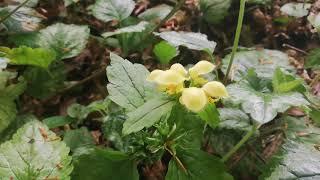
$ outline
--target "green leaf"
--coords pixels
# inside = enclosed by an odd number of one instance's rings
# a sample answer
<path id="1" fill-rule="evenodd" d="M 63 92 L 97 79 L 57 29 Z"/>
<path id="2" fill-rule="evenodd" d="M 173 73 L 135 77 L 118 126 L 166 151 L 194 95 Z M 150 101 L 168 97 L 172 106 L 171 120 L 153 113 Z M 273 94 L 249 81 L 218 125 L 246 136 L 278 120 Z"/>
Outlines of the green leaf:
<path id="1" fill-rule="evenodd" d="M 195 50 L 208 50 L 212 54 L 216 46 L 216 42 L 208 40 L 206 35 L 205 34 L 190 32 L 183 32 L 167 31 L 169 32 L 154 33 L 154 34 L 167 41 L 172 45 L 176 47 L 181 46 L 185 46 L 190 49 Z"/>
<path id="2" fill-rule="evenodd" d="M 139 177 L 136 165 L 130 158 L 130 157 L 125 154 L 118 151 L 114 151 L 95 148 L 88 151 L 79 155 L 76 154 L 74 157 L 74 170 L 72 176 L 72 180 L 93 180 L 97 179 L 116 180 L 139 180 Z"/>
<path id="3" fill-rule="evenodd" d="M 320 13 L 316 14 L 312 12 L 311 12 L 308 17 L 309 18 L 307 18 L 311 25 L 316 28 L 319 33 L 320 31 Z"/>
<path id="4" fill-rule="evenodd" d="M 303 17 L 308 15 L 311 4 L 309 3 L 288 3 L 284 5 L 279 9 L 284 13 L 287 14 L 290 16 L 296 17 L 298 18 Z"/>
<path id="5" fill-rule="evenodd" d="M 13 122 L 15 118 L 17 113 L 16 106 L 16 105 L 13 99 L 12 98 L 8 98 L 0 96 L 0 129 L 0 133 L 4 130 L 9 126 L 11 122 Z"/>
<path id="6" fill-rule="evenodd" d="M 309 115 L 310 117 L 317 126 L 320 127 L 320 110 L 315 108 L 312 108 L 310 112 L 309 111 Z"/>
<path id="7" fill-rule="evenodd" d="M 124 135 L 127 135 L 131 133 L 140 131 L 144 128 L 150 127 L 160 120 L 162 118 L 170 114 L 170 112 L 175 102 L 171 100 L 166 98 L 157 97 L 155 98 L 150 100 L 145 103 L 139 107 L 135 110 L 127 114 L 128 118 L 123 125 L 123 129 L 122 131 Z"/>
<path id="8" fill-rule="evenodd" d="M 213 24 L 217 24 L 221 22 L 228 14 L 228 11 L 231 5 L 232 1 L 230 0 L 200 0 L 200 9 L 203 14 L 204 19 L 208 22 Z"/>
<path id="9" fill-rule="evenodd" d="M 64 135 L 63 140 L 73 153 L 74 152 L 75 152 L 77 148 L 92 147 L 95 145 L 94 142 L 94 140 L 90 132 L 84 127 L 83 127 L 79 129 L 66 131 Z"/>
<path id="10" fill-rule="evenodd" d="M 205 108 L 200 112 L 198 114 L 202 120 L 204 120 L 210 127 L 215 128 L 219 125 L 220 119 L 219 115 L 220 116 L 219 112 L 216 107 L 215 104 L 211 103 L 208 103 Z"/>
<path id="11" fill-rule="evenodd" d="M 167 42 L 165 41 L 161 41 L 160 43 L 156 44 L 153 50 L 153 52 L 157 58 L 160 62 L 162 64 L 169 64 L 171 60 L 179 54 L 179 53 L 178 49 Z"/>
<path id="12" fill-rule="evenodd" d="M 140 32 L 144 31 L 149 24 L 148 22 L 144 21 L 141 22 L 136 25 L 129 26 L 122 28 L 116 30 L 112 32 L 107 32 L 102 34 L 102 35 L 104 38 L 108 38 L 108 37 L 116 35 L 121 34 L 127 33 Z"/>
<path id="13" fill-rule="evenodd" d="M 247 0 L 247 3 L 252 4 L 260 4 L 265 5 L 271 3 L 271 0 Z"/>
<path id="14" fill-rule="evenodd" d="M 107 86 L 109 94 L 109 99 L 120 106 L 124 108 L 128 111 L 134 110 L 143 104 L 148 100 L 151 99 L 154 94 L 154 92 L 152 84 L 146 80 L 149 72 L 144 65 L 138 64 L 133 64 L 127 60 L 123 59 L 119 56 L 115 54 L 111 53 L 110 56 L 111 61 L 111 65 L 107 67 L 107 76 L 110 83 Z"/>
<path id="15" fill-rule="evenodd" d="M 38 6 L 37 5 L 39 1 L 40 0 L 29 0 L 26 4 L 25 6 L 32 7 Z M 13 2 L 17 2 L 17 3 L 21 4 L 26 0 L 12 0 Z"/>
<path id="16" fill-rule="evenodd" d="M 11 140 L 4 143 L 0 146 L 0 176 L 5 179 L 50 179 L 54 178 L 63 179 L 70 179 L 69 175 L 73 168 L 71 164 L 72 157 L 68 156 L 69 152 L 69 148 L 62 142 L 59 139 L 53 132 L 49 131 L 47 127 L 38 121 L 33 121 L 26 124 L 18 130 Z"/>
<path id="17" fill-rule="evenodd" d="M 67 7 L 71 5 L 72 4 L 79 2 L 81 0 L 64 0 L 64 4 L 66 8 Z"/>
<path id="18" fill-rule="evenodd" d="M 38 46 L 44 48 L 51 49 L 55 51 L 57 56 L 57 59 L 64 59 L 74 57 L 81 53 L 84 48 L 85 48 L 89 38 L 90 30 L 87 26 L 72 25 L 72 24 L 68 25 L 66 24 L 58 23 L 41 30 L 38 36 L 37 43 Z"/>
<path id="19" fill-rule="evenodd" d="M 315 48 L 317 49 L 313 49 L 308 55 L 305 63 L 305 68 L 310 68 L 314 70 L 320 69 L 320 48 Z M 320 17 L 319 20 L 320 22 Z"/>
<path id="20" fill-rule="evenodd" d="M 44 68 L 31 67 L 27 68 L 24 72 L 23 76 L 26 80 L 28 82 L 27 93 L 32 96 L 34 97 L 43 99 L 49 97 L 53 95 L 60 89 L 64 87 L 64 82 L 66 78 L 66 73 L 65 68 L 63 62 L 56 62 L 52 63 L 48 70 L 42 69 Z"/>
<path id="21" fill-rule="evenodd" d="M 12 15 L 8 18 L 2 23 L 0 23 L 0 30 L 3 29 L 10 32 L 30 32 L 38 30 L 40 28 L 41 24 L 40 24 L 43 19 L 45 19 L 45 17 L 33 9 L 28 7 L 21 7 Z M 7 15 L 17 7 L 18 6 L 6 6 L 8 7 L 0 8 L 0 19 L 4 18 Z"/>
<path id="22" fill-rule="evenodd" d="M 47 118 L 43 120 L 43 123 L 47 125 L 46 126 L 50 129 L 60 127 L 71 123 L 75 121 L 74 119 L 69 117 L 63 116 L 53 116 L 48 118 Z"/>
<path id="23" fill-rule="evenodd" d="M 70 105 L 67 110 L 67 113 L 70 117 L 75 118 L 79 120 L 81 120 L 86 119 L 89 114 L 90 112 L 91 114 L 91 112 L 90 108 L 87 108 L 87 107 L 80 104 L 75 103 L 71 105 Z"/>
<path id="24" fill-rule="evenodd" d="M 161 4 L 161 5 L 156 6 L 149 9 L 148 9 L 142 13 L 138 16 L 139 18 L 144 20 L 147 21 L 159 21 L 163 19 L 172 11 L 173 7 L 170 6 L 165 4 Z"/>
<path id="25" fill-rule="evenodd" d="M 310 104 L 305 100 L 302 94 L 294 92 L 293 93 L 277 94 L 268 92 L 264 93 L 257 91 L 248 85 L 248 83 L 238 83 L 236 84 L 232 84 L 227 87 L 230 96 L 230 100 L 235 104 L 241 104 L 243 111 L 249 114 L 252 118 L 254 120 L 259 124 L 263 124 L 267 123 L 272 120 L 277 116 L 277 113 L 283 113 L 288 109 L 293 106 L 301 106 Z"/>
<path id="26" fill-rule="evenodd" d="M 182 164 L 177 163 L 177 161 L 173 158 L 171 159 L 166 177 L 166 180 L 211 180 L 215 179 L 224 180 L 231 180 L 234 178 L 226 172 L 226 169 L 220 159 L 219 159 L 200 150 L 183 150 L 185 151 L 178 152 L 177 156 Z M 188 171 L 184 173 L 182 166 Z"/>
<path id="27" fill-rule="evenodd" d="M 229 129 L 245 131 L 249 131 L 253 128 L 251 128 L 250 119 L 247 114 L 246 114 L 242 111 L 240 109 L 232 108 L 219 108 L 220 118 L 221 121 L 219 125 L 219 128 L 225 129 Z"/>
<path id="28" fill-rule="evenodd" d="M 293 91 L 299 92 L 301 93 L 306 92 L 306 88 L 303 85 L 303 80 L 301 79 L 296 79 L 293 75 L 287 74 L 286 74 L 279 68 L 277 68 L 274 74 L 274 76 L 272 80 L 273 90 L 274 92 L 278 93 L 282 93 L 295 92 Z"/>
<path id="29" fill-rule="evenodd" d="M 96 2 L 91 8 L 92 13 L 96 18 L 105 22 L 108 22 L 114 20 L 122 21 L 123 20 L 130 16 L 130 15 L 134 9 L 136 3 L 132 0 L 120 0 L 122 1 L 116 0 L 97 0 Z"/>
<path id="30" fill-rule="evenodd" d="M 230 75 L 230 79 L 237 81 L 241 80 L 243 77 L 243 75 L 246 75 L 248 70 L 253 68 L 259 77 L 264 78 L 272 79 L 275 71 L 278 67 L 283 70 L 291 72 L 295 71 L 293 66 L 290 65 L 289 59 L 288 55 L 282 52 L 275 50 L 271 50 L 266 49 L 262 50 L 249 50 L 237 52 L 235 56 Z M 226 74 L 227 68 L 231 57 L 231 53 L 223 59 L 222 71 Z"/>
<path id="31" fill-rule="evenodd" d="M 4 53 L 5 54 L 5 58 L 9 58 L 9 63 L 17 65 L 29 65 L 36 66 L 47 69 L 51 63 L 55 60 L 56 57 L 55 52 L 47 49 L 39 48 L 32 48 L 24 46 L 22 46 L 18 48 L 13 48 L 11 49 L 3 47 L 0 47 L 0 52 Z"/>

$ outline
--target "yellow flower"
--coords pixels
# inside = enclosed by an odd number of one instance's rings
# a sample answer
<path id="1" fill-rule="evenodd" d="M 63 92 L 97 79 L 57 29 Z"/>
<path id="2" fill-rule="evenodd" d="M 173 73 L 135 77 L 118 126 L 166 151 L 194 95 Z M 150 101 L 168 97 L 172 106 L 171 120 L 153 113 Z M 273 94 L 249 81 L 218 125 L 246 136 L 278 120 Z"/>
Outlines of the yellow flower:
<path id="1" fill-rule="evenodd" d="M 188 73 L 186 69 L 180 64 L 178 63 L 173 64 L 170 68 L 170 70 L 172 70 L 178 72 L 182 75 L 186 77 Z"/>
<path id="2" fill-rule="evenodd" d="M 202 110 L 208 102 L 207 97 L 205 93 L 201 88 L 191 87 L 189 88 L 185 88 L 182 93 L 182 95 L 179 100 L 181 104 L 183 104 L 188 109 L 194 112 L 198 112 Z"/>
<path id="3" fill-rule="evenodd" d="M 212 81 L 207 83 L 202 87 L 207 96 L 211 98 L 211 100 L 215 100 L 219 99 L 223 97 L 228 97 L 228 93 L 225 86 L 220 82 L 216 81 Z"/>
<path id="4" fill-rule="evenodd" d="M 182 91 L 184 86 L 184 81 L 187 79 L 182 74 L 176 71 L 170 69 L 170 70 L 163 71 L 161 70 L 156 70 L 152 71 L 147 79 L 149 81 L 154 82 L 158 85 L 160 90 L 162 91 L 166 91 L 169 94 L 174 94 L 178 93 Z"/>
<path id="5" fill-rule="evenodd" d="M 215 65 L 207 61 L 203 61 L 205 60 L 201 61 L 200 61 L 195 65 L 193 67 L 189 69 L 189 73 L 192 80 L 193 80 L 194 84 L 201 85 L 205 84 L 208 81 L 200 76 L 206 74 L 207 74 L 211 72 L 215 69 Z"/>

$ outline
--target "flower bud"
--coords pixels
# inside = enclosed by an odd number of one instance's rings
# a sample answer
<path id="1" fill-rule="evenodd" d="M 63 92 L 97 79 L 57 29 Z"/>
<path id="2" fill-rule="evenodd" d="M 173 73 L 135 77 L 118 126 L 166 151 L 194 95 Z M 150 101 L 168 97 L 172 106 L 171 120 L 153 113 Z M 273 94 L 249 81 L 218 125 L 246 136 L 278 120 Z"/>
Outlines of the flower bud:
<path id="1" fill-rule="evenodd" d="M 186 88 L 182 91 L 182 95 L 179 100 L 181 104 L 182 104 L 188 109 L 194 112 L 198 112 L 202 110 L 204 108 L 208 101 L 205 92 L 200 88 L 192 87 L 190 88 Z"/>
<path id="2" fill-rule="evenodd" d="M 228 93 L 225 86 L 220 82 L 216 81 L 213 81 L 206 83 L 202 88 L 207 95 L 211 97 L 216 98 L 227 97 L 228 95 Z"/>

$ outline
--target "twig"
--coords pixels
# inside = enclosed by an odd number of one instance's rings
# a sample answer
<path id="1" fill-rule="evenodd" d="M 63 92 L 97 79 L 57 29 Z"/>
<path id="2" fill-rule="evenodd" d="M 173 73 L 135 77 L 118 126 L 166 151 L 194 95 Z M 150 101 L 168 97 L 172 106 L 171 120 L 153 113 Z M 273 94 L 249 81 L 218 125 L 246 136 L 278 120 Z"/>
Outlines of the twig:
<path id="1" fill-rule="evenodd" d="M 4 17 L 1 19 L 0 18 L 0 23 L 2 23 L 12 15 L 16 12 L 28 2 L 30 0 L 26 0 L 18 6 L 8 14 Z"/>
<path id="2" fill-rule="evenodd" d="M 165 148 L 172 156 L 178 164 L 183 171 L 187 174 L 187 170 L 184 166 L 180 159 L 175 155 L 169 147 L 165 146 Z"/>
<path id="3" fill-rule="evenodd" d="M 231 69 L 234 59 L 236 51 L 237 51 L 240 38 L 241 32 L 243 21 L 244 14 L 245 10 L 245 6 L 246 0 L 240 0 L 240 8 L 239 13 L 237 26 L 236 30 L 236 34 L 235 37 L 232 51 L 231 56 L 227 70 L 226 74 L 224 78 L 224 83 L 226 83 L 228 79 Z"/>
<path id="4" fill-rule="evenodd" d="M 282 46 L 286 48 L 289 48 L 299 52 L 305 55 L 309 54 L 305 51 L 301 49 L 295 47 L 291 45 L 284 43 Z"/>

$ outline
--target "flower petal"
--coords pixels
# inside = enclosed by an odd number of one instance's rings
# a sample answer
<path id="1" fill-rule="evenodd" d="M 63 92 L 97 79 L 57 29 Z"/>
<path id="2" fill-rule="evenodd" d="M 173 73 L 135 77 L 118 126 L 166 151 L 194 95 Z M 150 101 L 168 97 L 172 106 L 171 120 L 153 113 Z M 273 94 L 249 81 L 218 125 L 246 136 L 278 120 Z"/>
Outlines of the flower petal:
<path id="1" fill-rule="evenodd" d="M 178 72 L 182 75 L 185 76 L 187 76 L 187 72 L 188 73 L 186 69 L 180 64 L 178 63 L 176 63 L 172 65 L 170 69 L 171 70 Z"/>
<path id="2" fill-rule="evenodd" d="M 214 70 L 216 66 L 213 64 L 207 61 L 201 60 L 203 61 L 200 61 L 195 65 L 191 68 L 189 70 L 190 76 L 193 77 L 209 73 Z"/>
<path id="3" fill-rule="evenodd" d="M 228 93 L 225 86 L 220 82 L 216 81 L 213 81 L 206 83 L 202 88 L 208 96 L 218 98 L 223 97 L 227 97 L 228 95 Z"/>
<path id="4" fill-rule="evenodd" d="M 153 70 L 147 78 L 147 81 L 155 81 L 155 79 L 161 75 L 164 71 L 162 70 L 154 70 L 154 72 Z"/>
<path id="5" fill-rule="evenodd" d="M 159 75 L 155 77 L 154 80 L 158 85 L 162 85 L 166 86 L 173 85 L 178 85 L 183 83 L 186 79 L 186 78 L 179 73 L 175 71 L 171 70 L 167 70 L 163 72 L 158 74 Z"/>
<path id="6" fill-rule="evenodd" d="M 181 104 L 183 104 L 188 109 L 194 112 L 198 112 L 202 110 L 204 108 L 208 101 L 204 91 L 200 88 L 192 87 L 191 88 L 187 88 L 183 90 L 182 95 L 179 100 Z"/>

